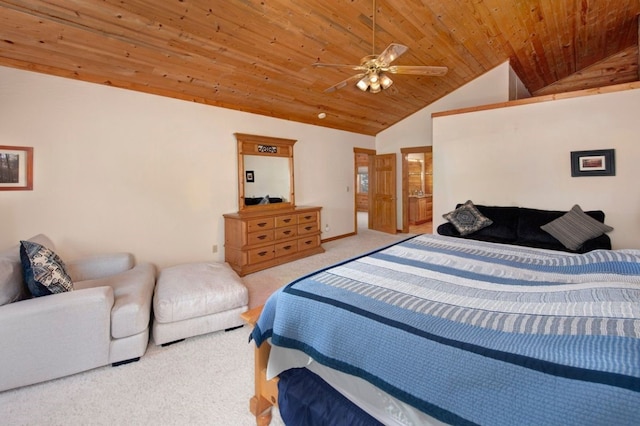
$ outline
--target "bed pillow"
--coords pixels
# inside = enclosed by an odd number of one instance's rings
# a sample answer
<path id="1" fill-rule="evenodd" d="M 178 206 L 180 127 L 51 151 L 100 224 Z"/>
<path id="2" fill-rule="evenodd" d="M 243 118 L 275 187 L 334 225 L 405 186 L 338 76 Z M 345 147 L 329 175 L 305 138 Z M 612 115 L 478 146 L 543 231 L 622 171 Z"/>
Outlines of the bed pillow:
<path id="1" fill-rule="evenodd" d="M 20 255 L 24 278 L 30 292 L 33 297 L 37 297 L 70 291 L 73 289 L 72 281 L 66 270 L 65 264 L 53 251 L 42 245 L 29 241 L 20 241 Z"/>
<path id="2" fill-rule="evenodd" d="M 613 228 L 600 222 L 583 212 L 579 205 L 574 205 L 572 209 L 562 216 L 542 226 L 541 229 L 547 232 L 563 244 L 567 248 L 573 250 L 578 250 L 586 241 L 613 230 Z"/>
<path id="3" fill-rule="evenodd" d="M 469 200 L 459 207 L 452 211 L 443 215 L 443 218 L 449 221 L 457 229 L 461 236 L 469 235 L 492 224 L 492 220 L 483 215 L 474 205 L 472 201 Z"/>

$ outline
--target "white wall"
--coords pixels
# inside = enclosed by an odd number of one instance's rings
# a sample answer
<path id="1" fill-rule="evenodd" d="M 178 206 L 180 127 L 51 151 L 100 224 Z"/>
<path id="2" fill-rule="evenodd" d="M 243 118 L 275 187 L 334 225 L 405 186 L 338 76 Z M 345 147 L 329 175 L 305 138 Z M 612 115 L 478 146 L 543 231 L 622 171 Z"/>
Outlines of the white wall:
<path id="1" fill-rule="evenodd" d="M 606 215 L 606 223 L 616 228 L 610 235 L 615 248 L 640 248 L 640 170 L 637 165 L 640 154 L 640 146 L 637 142 L 640 134 L 640 121 L 637 116 L 640 105 L 640 89 L 515 106 L 433 118 L 434 189 L 434 228 L 444 221 L 440 216 L 453 208 L 455 204 L 470 199 L 479 204 L 520 206 L 544 209 L 567 210 L 577 203 L 585 210 L 602 209 Z M 571 177 L 570 152 L 574 151 L 615 148 L 616 177 Z"/>
<path id="2" fill-rule="evenodd" d="M 409 147 L 432 146 L 432 114 L 438 112 L 461 108 L 508 101 L 510 94 L 510 81 L 511 69 L 509 63 L 505 62 L 435 102 L 376 135 L 375 147 L 377 154 L 397 153 L 397 192 L 399 200 L 402 189 L 402 160 L 400 149 Z M 397 202 L 397 228 L 402 230 L 402 204 Z M 450 73 L 455 71 L 450 69 Z"/>
<path id="3" fill-rule="evenodd" d="M 515 100 L 528 98 L 532 97 L 530 93 L 520 78 L 510 66 L 509 71 L 509 100 Z"/>
<path id="4" fill-rule="evenodd" d="M 0 145 L 34 146 L 34 191 L 0 191 L 0 248 L 10 246 L 37 233 L 47 233 L 57 245 L 62 259 L 114 250 L 133 252 L 139 261 L 150 261 L 161 267 L 183 262 L 223 259 L 224 232 L 222 214 L 237 211 L 237 165 L 235 132 L 256 134 L 294 139 L 296 204 L 322 206 L 322 228 L 329 224 L 329 231 L 322 234 L 323 239 L 354 232 L 353 147 L 374 148 L 374 138 L 367 136 L 93 84 L 7 68 L 0 66 Z M 213 244 L 218 245 L 218 254 L 211 253 Z"/>

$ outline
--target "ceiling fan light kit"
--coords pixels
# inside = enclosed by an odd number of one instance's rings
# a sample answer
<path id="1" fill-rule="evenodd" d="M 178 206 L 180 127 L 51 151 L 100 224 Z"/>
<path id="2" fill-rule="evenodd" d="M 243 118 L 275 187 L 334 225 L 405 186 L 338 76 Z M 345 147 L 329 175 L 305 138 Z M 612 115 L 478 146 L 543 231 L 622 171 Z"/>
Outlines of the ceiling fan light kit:
<path id="1" fill-rule="evenodd" d="M 356 85 L 360 90 L 365 91 L 368 89 L 369 85 L 369 78 L 367 77 L 365 77 L 358 81 L 358 82 Z"/>
<path id="2" fill-rule="evenodd" d="M 380 83 L 383 89 L 387 89 L 389 87 L 393 84 L 393 82 L 388 76 L 384 75 L 382 75 L 380 79 Z"/>
<path id="3" fill-rule="evenodd" d="M 378 93 L 382 90 L 390 87 L 394 83 L 385 73 L 436 76 L 441 76 L 447 74 L 448 68 L 440 66 L 391 66 L 390 64 L 408 50 L 408 47 L 397 43 L 392 43 L 379 55 L 372 54 L 361 59 L 360 65 L 314 63 L 313 67 L 323 67 L 348 68 L 361 72 L 326 89 L 325 92 L 331 92 L 343 88 L 353 81 L 357 80 L 356 87 L 365 92 Z M 375 50 L 375 18 L 376 8 L 373 0 L 373 33 L 372 50 Z"/>
<path id="4" fill-rule="evenodd" d="M 381 91 L 381 89 L 386 89 L 390 87 L 394 82 L 387 76 L 383 74 L 379 75 L 375 72 L 373 72 L 359 80 L 356 85 L 360 90 L 365 91 L 369 90 L 372 93 L 377 93 Z"/>

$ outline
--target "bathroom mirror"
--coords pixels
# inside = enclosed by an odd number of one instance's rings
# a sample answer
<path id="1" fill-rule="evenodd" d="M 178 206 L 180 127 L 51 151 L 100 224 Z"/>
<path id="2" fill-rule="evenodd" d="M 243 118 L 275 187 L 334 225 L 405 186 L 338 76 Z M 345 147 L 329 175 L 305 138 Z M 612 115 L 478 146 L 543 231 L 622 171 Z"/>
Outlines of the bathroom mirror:
<path id="1" fill-rule="evenodd" d="M 290 208 L 295 206 L 293 170 L 293 145 L 296 140 L 278 138 L 237 133 L 235 135 L 238 145 L 238 177 L 239 211 L 255 211 L 282 208 Z"/>

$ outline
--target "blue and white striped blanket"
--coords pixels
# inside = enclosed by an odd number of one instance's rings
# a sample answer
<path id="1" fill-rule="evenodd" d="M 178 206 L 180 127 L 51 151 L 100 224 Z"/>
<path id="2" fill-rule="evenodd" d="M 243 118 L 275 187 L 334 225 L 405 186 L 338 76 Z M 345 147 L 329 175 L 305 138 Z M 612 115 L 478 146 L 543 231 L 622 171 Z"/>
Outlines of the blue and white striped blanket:
<path id="1" fill-rule="evenodd" d="M 640 425 L 640 250 L 595 251 L 580 255 L 431 235 L 421 235 L 296 280 L 270 297 L 252 335 L 258 345 L 271 336 L 271 344 L 301 350 L 322 364 L 364 378 L 384 391 L 442 421 L 453 424 L 522 425 Z"/>

